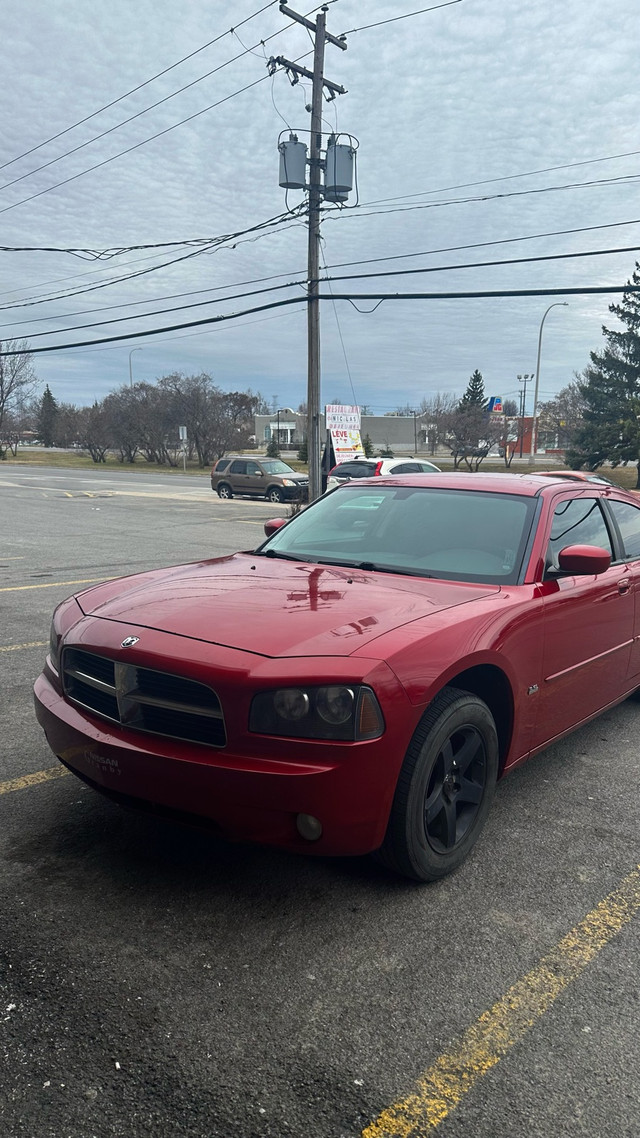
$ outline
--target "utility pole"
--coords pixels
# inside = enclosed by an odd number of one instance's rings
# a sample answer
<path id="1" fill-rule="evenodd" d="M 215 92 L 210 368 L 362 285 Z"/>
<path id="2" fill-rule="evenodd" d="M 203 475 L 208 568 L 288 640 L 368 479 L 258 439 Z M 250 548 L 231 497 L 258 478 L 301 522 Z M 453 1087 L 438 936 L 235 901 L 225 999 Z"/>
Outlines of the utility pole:
<path id="1" fill-rule="evenodd" d="M 526 408 L 526 398 L 527 386 L 530 380 L 534 378 L 533 373 L 527 373 L 517 375 L 519 383 L 523 383 L 523 388 L 520 392 L 520 418 L 521 422 L 520 435 L 520 441 L 519 458 L 523 457 L 524 423 Z"/>
<path id="2" fill-rule="evenodd" d="M 309 485 L 309 503 L 321 496 L 320 401 L 320 317 L 319 306 L 320 208 L 322 203 L 320 156 L 322 140 L 321 132 L 323 77 L 326 13 L 325 7 L 316 17 L 313 77 L 311 123 L 308 237 L 308 294 L 307 317 L 308 331 L 307 424 Z"/>
<path id="3" fill-rule="evenodd" d="M 312 93 L 309 162 L 309 186 L 307 298 L 308 360 L 307 385 L 307 437 L 309 480 L 309 502 L 314 501 L 322 493 L 320 427 L 320 327 L 319 294 L 320 232 L 320 210 L 323 199 L 322 170 L 322 103 L 323 89 L 327 88 L 330 98 L 346 93 L 344 88 L 323 77 L 325 42 L 329 42 L 343 50 L 347 48 L 345 40 L 326 33 L 326 16 L 328 5 L 323 6 L 314 22 L 296 13 L 281 0 L 279 12 L 304 25 L 314 36 L 314 51 L 313 72 L 280 56 L 269 61 L 269 69 L 273 65 L 282 66 L 296 83 L 301 75 L 312 80 Z"/>

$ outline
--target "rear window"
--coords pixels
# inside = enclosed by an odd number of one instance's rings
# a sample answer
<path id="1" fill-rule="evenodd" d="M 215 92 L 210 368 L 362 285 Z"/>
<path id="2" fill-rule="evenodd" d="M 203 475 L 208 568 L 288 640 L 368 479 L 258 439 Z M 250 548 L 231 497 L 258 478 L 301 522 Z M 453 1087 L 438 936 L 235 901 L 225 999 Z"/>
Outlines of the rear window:
<path id="1" fill-rule="evenodd" d="M 355 461 L 341 464 L 337 466 L 331 471 L 331 475 L 342 478 L 358 478 L 371 477 L 375 472 L 375 464 Z"/>

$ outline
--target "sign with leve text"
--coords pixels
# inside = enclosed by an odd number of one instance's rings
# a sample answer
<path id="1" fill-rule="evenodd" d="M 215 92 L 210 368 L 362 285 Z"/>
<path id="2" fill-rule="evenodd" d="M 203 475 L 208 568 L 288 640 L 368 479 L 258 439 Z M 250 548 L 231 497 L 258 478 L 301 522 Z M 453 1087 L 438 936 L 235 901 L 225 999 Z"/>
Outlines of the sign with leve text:
<path id="1" fill-rule="evenodd" d="M 326 429 L 330 433 L 336 464 L 342 462 L 350 460 L 359 454 L 364 454 L 360 431 L 361 422 L 360 407 L 351 405 L 326 405 L 325 410 Z"/>

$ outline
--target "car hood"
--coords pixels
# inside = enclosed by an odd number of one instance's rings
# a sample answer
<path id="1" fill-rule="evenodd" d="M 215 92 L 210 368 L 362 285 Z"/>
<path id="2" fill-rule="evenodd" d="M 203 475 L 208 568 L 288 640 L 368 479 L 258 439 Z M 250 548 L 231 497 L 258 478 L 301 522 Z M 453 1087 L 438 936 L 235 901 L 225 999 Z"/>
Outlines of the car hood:
<path id="1" fill-rule="evenodd" d="M 247 651 L 270 658 L 318 655 L 350 655 L 399 626 L 501 591 L 497 586 L 454 583 L 271 559 L 250 554 L 237 555 L 153 572 L 105 583 L 80 594 L 78 600 L 84 614 L 129 625 L 136 629 L 147 628 Z"/>

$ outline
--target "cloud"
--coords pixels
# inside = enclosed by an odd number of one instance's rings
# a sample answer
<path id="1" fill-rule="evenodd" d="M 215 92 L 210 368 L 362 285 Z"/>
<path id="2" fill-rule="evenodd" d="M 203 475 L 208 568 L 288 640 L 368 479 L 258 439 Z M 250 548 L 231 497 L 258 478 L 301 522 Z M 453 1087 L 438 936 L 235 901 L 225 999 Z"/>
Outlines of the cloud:
<path id="1" fill-rule="evenodd" d="M 636 150 L 639 102 L 634 39 L 635 1 L 545 0 L 517 7 L 498 0 L 465 0 L 458 5 L 351 35 L 346 53 L 327 45 L 324 73 L 348 88 L 348 94 L 324 105 L 325 128 L 349 131 L 359 139 L 358 186 L 362 208 L 324 221 L 324 254 L 329 265 L 635 219 L 638 183 L 578 188 L 365 217 L 365 203 Z M 257 48 L 167 102 L 38 173 L 28 173 L 243 52 L 240 40 L 229 32 L 229 4 L 188 5 L 179 12 L 166 0 L 91 6 L 72 0 L 62 5 L 6 0 L 3 147 L 5 163 L 226 31 L 223 39 L 116 106 L 0 172 L 1 185 L 24 173 L 28 177 L 0 192 L 0 210 L 167 130 L 161 137 L 0 215 L 4 244 L 106 247 L 211 236 L 249 226 L 284 210 L 284 196 L 278 185 L 277 136 L 287 123 L 302 132 L 308 129 L 305 84 L 292 88 L 283 73 L 266 79 L 265 55 L 301 56 L 311 49 L 306 31 L 286 24 L 276 5 L 237 31 L 243 43 Z M 539 322 L 552 297 L 420 302 L 388 301 L 367 316 L 340 302 L 322 304 L 322 396 L 351 395 L 350 371 L 357 400 L 384 411 L 439 390 L 462 391 L 475 366 L 484 373 L 488 389 L 506 394 L 517 389 L 517 373 L 534 369 Z M 230 390 L 253 386 L 295 407 L 306 395 L 305 312 L 301 308 L 255 315 L 205 331 L 199 329 L 110 347 L 36 357 L 37 372 L 59 399 L 88 403 L 128 379 L 130 350 L 135 378 L 153 379 L 164 372 L 209 370 Z M 23 335 L 141 311 L 181 303 L 160 298 L 281 274 L 305 272 L 306 231 L 299 221 L 282 231 L 73 299 L 0 312 L 0 336 Z M 451 291 L 624 284 L 637 256 L 626 254 L 530 266 L 509 266 L 335 284 L 334 291 Z M 590 350 L 599 346 L 610 298 L 569 297 L 570 308 L 556 310 L 545 324 L 542 389 L 549 397 L 587 363 Z M 0 305 L 120 275 L 118 259 L 104 266 L 79 262 L 63 254 L 0 254 Z M 429 265 L 640 244 L 640 226 L 425 256 L 417 264 Z M 639 155 L 462 190 L 438 192 L 424 201 L 540 188 L 640 172 Z M 361 4 L 340 0 L 327 11 L 332 33 L 398 15 L 398 3 Z M 263 81 L 181 126 L 166 129 L 259 79 Z M 177 322 L 179 313 L 140 322 L 139 328 Z M 236 22 L 255 9 L 250 0 L 232 8 Z M 148 254 L 129 253 L 122 258 L 134 270 Z M 106 335 L 132 329 L 132 323 L 105 328 Z M 115 304 L 132 305 L 110 313 L 98 310 Z M 238 301 L 211 310 L 237 311 Z"/>

